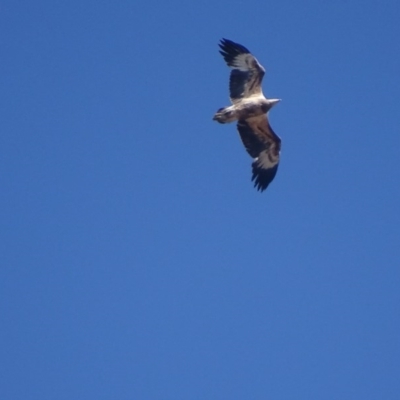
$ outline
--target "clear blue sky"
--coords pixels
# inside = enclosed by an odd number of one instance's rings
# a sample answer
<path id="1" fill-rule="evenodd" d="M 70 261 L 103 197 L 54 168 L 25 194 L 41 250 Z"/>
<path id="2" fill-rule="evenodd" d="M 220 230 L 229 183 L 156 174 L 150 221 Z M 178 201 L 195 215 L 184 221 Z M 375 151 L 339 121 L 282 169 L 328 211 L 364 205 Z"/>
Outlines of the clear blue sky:
<path id="1" fill-rule="evenodd" d="M 400 391 L 400 24 L 400 2 L 390 1 L 185 1 L 4 1 L 0 5 L 1 85 L 0 150 L 1 357 L 0 398 L 6 400 L 134 400 L 266 399 L 271 400 L 398 400 Z M 284 99 L 270 114 L 271 124 L 282 139 L 281 165 L 273 183 L 262 195 L 252 188 L 250 159 L 242 147 L 234 124 L 223 126 L 212 122 L 213 112 L 228 103 L 228 71 L 216 45 L 222 36 L 247 46 L 266 68 L 265 95 Z"/>

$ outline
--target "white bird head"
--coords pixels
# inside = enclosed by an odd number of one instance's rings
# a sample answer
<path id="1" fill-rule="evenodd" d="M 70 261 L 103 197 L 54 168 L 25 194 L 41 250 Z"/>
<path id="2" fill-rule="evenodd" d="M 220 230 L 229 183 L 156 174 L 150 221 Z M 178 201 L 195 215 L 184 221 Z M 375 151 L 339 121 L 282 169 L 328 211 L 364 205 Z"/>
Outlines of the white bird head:
<path id="1" fill-rule="evenodd" d="M 268 103 L 269 102 L 271 108 L 275 105 L 281 101 L 281 99 L 268 99 Z"/>

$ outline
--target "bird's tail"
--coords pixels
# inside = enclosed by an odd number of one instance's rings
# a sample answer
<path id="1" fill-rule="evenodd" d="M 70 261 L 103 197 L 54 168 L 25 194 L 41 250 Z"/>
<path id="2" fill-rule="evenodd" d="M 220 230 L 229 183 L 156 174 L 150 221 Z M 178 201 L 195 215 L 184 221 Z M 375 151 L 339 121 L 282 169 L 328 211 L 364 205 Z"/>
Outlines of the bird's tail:
<path id="1" fill-rule="evenodd" d="M 227 107 L 219 108 L 212 119 L 222 124 L 231 122 L 235 120 L 236 120 L 236 118 L 234 110 L 231 106 Z"/>

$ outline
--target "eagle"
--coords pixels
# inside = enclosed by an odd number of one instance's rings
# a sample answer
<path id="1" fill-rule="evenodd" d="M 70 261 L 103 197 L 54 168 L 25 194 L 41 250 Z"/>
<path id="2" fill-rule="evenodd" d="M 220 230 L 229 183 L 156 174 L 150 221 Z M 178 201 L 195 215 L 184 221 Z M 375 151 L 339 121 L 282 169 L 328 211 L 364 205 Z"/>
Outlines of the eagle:
<path id="1" fill-rule="evenodd" d="M 244 147 L 253 160 L 252 167 L 252 180 L 255 188 L 261 192 L 265 190 L 275 177 L 279 164 L 281 144 L 281 140 L 272 129 L 268 120 L 268 111 L 281 100 L 277 99 L 267 99 L 263 94 L 261 84 L 266 71 L 246 47 L 227 39 L 222 39 L 219 44 L 220 52 L 228 66 L 232 69 L 230 76 L 229 89 L 232 105 L 218 109 L 212 119 L 222 124 L 237 121 L 237 128 Z"/>

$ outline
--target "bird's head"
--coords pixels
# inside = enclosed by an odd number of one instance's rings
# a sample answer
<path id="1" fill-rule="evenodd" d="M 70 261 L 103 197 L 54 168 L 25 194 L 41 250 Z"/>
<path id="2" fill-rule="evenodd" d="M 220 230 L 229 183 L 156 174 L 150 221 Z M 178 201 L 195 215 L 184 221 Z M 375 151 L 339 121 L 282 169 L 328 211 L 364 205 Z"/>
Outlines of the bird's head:
<path id="1" fill-rule="evenodd" d="M 281 99 L 270 99 L 268 100 L 270 107 L 271 108 L 281 101 Z"/>

